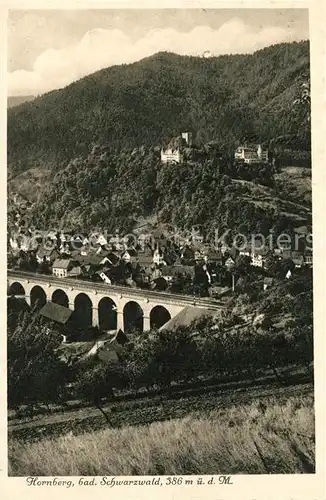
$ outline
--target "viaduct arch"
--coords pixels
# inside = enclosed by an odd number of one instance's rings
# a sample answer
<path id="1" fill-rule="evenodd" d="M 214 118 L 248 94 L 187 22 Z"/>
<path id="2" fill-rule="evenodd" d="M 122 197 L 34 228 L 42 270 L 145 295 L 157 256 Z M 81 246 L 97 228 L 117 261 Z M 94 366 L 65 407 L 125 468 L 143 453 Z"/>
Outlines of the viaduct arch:
<path id="1" fill-rule="evenodd" d="M 47 298 L 46 294 L 44 290 L 41 286 L 37 285 L 36 285 L 31 289 L 30 294 L 30 304 L 32 308 L 41 309 L 47 302 Z"/>
<path id="2" fill-rule="evenodd" d="M 145 331 L 151 328 L 159 328 L 186 307 L 195 305 L 191 297 L 142 290 L 116 286 L 110 286 L 102 284 L 95 284 L 66 278 L 62 279 L 51 276 L 38 275 L 27 273 L 8 271 L 8 295 L 14 295 L 25 296 L 26 303 L 31 306 L 51 301 L 77 311 L 85 324 L 96 326 L 104 330 L 113 330 L 120 329 L 129 331 L 136 330 Z M 212 307 L 204 300 L 200 300 L 196 305 L 203 308 Z M 213 309 L 222 309 L 224 305 L 216 304 Z"/>
<path id="3" fill-rule="evenodd" d="M 154 306 L 150 313 L 150 329 L 154 328 L 158 329 L 166 323 L 171 319 L 171 315 L 166 307 L 159 305 L 155 306 Z"/>
<path id="4" fill-rule="evenodd" d="M 115 302 L 111 298 L 107 297 L 103 297 L 98 304 L 98 325 L 100 329 L 105 330 L 117 330 L 117 306 Z"/>

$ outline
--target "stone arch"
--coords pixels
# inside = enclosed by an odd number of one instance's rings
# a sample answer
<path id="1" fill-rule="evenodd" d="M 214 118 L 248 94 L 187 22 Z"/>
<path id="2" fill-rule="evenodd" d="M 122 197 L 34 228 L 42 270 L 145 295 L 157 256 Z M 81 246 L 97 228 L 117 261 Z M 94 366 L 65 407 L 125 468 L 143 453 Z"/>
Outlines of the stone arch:
<path id="1" fill-rule="evenodd" d="M 144 319 L 144 313 L 142 308 L 136 301 L 130 301 L 125 304 L 123 311 L 123 317 L 124 331 L 126 332 L 134 330 L 143 331 Z"/>
<path id="2" fill-rule="evenodd" d="M 64 307 L 69 308 L 69 299 L 67 294 L 61 289 L 57 289 L 53 292 L 51 301 L 55 303 Z"/>
<path id="3" fill-rule="evenodd" d="M 34 307 L 38 309 L 42 308 L 47 302 L 47 298 L 46 294 L 44 290 L 41 286 L 37 285 L 36 285 L 31 289 L 30 294 L 30 299 L 31 307 L 34 308 Z"/>
<path id="4" fill-rule="evenodd" d="M 169 311 L 163 306 L 159 305 L 156 305 L 150 312 L 150 328 L 157 328 L 157 329 L 164 325 L 165 323 L 171 319 L 171 315 Z"/>
<path id="5" fill-rule="evenodd" d="M 74 304 L 74 308 L 75 312 L 74 317 L 76 322 L 82 326 L 88 327 L 92 326 L 93 305 L 92 301 L 88 295 L 84 293 L 80 293 L 75 297 Z"/>
<path id="6" fill-rule="evenodd" d="M 98 304 L 98 316 L 99 328 L 103 330 L 117 330 L 117 306 L 115 302 L 111 298 L 107 297 L 103 297 Z"/>
<path id="7" fill-rule="evenodd" d="M 23 296 L 27 295 L 26 294 L 26 292 L 22 284 L 18 282 L 14 282 L 10 285 L 9 286 L 8 291 L 8 295 Z"/>

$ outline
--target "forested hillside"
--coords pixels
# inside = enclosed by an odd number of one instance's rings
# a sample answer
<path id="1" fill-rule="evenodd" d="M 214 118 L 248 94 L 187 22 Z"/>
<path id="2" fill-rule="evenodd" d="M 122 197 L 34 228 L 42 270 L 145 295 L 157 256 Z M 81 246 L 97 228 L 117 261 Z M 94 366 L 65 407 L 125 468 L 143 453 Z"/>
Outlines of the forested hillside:
<path id="1" fill-rule="evenodd" d="M 245 232 L 260 231 L 268 233 L 271 226 L 283 231 L 311 221 L 311 208 L 303 196 L 291 197 L 292 188 L 284 189 L 281 194 L 275 182 L 274 170 L 271 165 L 235 165 L 218 156 L 217 152 L 211 152 L 199 161 L 187 161 L 181 165 L 161 165 L 159 152 L 154 148 L 143 147 L 120 151 L 106 151 L 105 147 L 97 147 L 87 156 L 70 161 L 67 167 L 58 172 L 42 191 L 42 195 L 29 211 L 33 224 L 39 228 L 53 227 L 68 228 L 83 231 L 97 227 L 112 231 L 118 228 L 127 232 L 133 228 L 137 220 L 153 215 L 161 223 L 172 224 L 177 229 L 189 229 L 194 225 L 201 225 L 206 232 L 213 231 L 215 227 L 236 228 Z M 307 176 L 306 181 L 310 182 L 308 169 L 301 169 Z"/>
<path id="2" fill-rule="evenodd" d="M 308 126 L 300 116 L 292 113 L 293 102 L 297 96 L 301 85 L 309 73 L 309 42 L 275 45 L 256 52 L 252 55 L 230 55 L 208 58 L 181 56 L 170 53 L 160 53 L 133 64 L 107 68 L 84 78 L 60 90 L 53 91 L 21 105 L 8 110 L 8 165 L 10 174 L 17 174 L 32 168 L 49 168 L 56 172 L 67 164 L 69 160 L 86 154 L 94 144 L 106 145 L 111 148 L 128 148 L 157 145 L 179 134 L 181 130 L 193 130 L 196 143 L 200 145 L 211 140 L 218 141 L 220 145 L 231 149 L 244 136 L 257 136 L 262 141 L 289 134 L 295 134 L 300 147 L 306 148 Z"/>

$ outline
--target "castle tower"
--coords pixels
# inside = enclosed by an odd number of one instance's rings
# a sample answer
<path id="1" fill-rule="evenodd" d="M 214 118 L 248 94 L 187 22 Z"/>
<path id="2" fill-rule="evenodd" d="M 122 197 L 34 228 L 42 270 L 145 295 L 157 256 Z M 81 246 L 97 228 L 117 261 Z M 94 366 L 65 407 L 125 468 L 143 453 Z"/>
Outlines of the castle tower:
<path id="1" fill-rule="evenodd" d="M 192 132 L 182 132 L 182 134 L 181 134 L 183 141 L 184 139 L 188 147 L 191 147 L 192 145 Z"/>

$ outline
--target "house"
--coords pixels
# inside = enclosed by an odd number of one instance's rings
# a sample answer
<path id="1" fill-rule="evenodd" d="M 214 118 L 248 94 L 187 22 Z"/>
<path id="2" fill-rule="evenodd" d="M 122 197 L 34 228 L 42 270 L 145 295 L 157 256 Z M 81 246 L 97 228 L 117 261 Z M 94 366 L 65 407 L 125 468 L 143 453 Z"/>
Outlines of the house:
<path id="1" fill-rule="evenodd" d="M 107 240 L 104 236 L 103 234 L 100 234 L 97 240 L 97 242 L 100 246 L 104 246 L 107 245 L 108 241 Z"/>
<path id="2" fill-rule="evenodd" d="M 181 135 L 183 142 L 186 146 L 191 147 L 193 143 L 193 139 L 192 132 L 182 132 Z"/>
<path id="3" fill-rule="evenodd" d="M 157 268 L 155 270 L 154 268 L 151 274 L 151 280 L 153 281 L 162 275 L 162 273 L 161 269 Z"/>
<path id="4" fill-rule="evenodd" d="M 312 252 L 309 252 L 307 251 L 304 256 L 304 260 L 305 264 L 311 267 L 313 266 L 313 257 Z"/>
<path id="5" fill-rule="evenodd" d="M 70 243 L 64 243 L 64 242 L 60 245 L 59 249 L 59 253 L 61 254 L 65 254 L 70 255 L 71 253 L 71 248 L 69 244 Z"/>
<path id="6" fill-rule="evenodd" d="M 100 263 L 101 265 L 105 259 L 105 263 L 114 266 L 118 265 L 120 258 L 118 254 L 112 251 L 109 251 Z"/>
<path id="7" fill-rule="evenodd" d="M 93 279 L 94 276 L 97 271 L 98 267 L 90 264 L 86 264 L 82 263 L 81 266 L 81 273 L 83 278 L 89 279 Z"/>
<path id="8" fill-rule="evenodd" d="M 42 308 L 39 313 L 42 316 L 50 320 L 63 325 L 67 325 L 70 320 L 72 315 L 74 311 L 70 309 L 52 302 L 47 302 Z"/>
<path id="9" fill-rule="evenodd" d="M 161 274 L 168 284 L 171 284 L 175 279 L 175 267 L 173 266 L 166 266 L 168 265 L 161 267 Z"/>
<path id="10" fill-rule="evenodd" d="M 183 162 L 183 154 L 182 154 L 180 149 L 178 148 L 174 149 L 170 148 L 164 149 L 162 147 L 161 152 L 161 162 L 164 164 L 175 163 L 182 164 Z"/>
<path id="11" fill-rule="evenodd" d="M 123 243 L 121 242 L 123 241 L 118 240 L 114 243 L 111 242 L 111 239 L 110 242 L 111 247 L 112 245 L 112 250 L 115 251 L 120 252 L 124 250 L 125 248 Z"/>
<path id="12" fill-rule="evenodd" d="M 286 274 L 285 278 L 289 279 L 292 275 L 292 274 L 291 270 L 288 270 Z"/>
<path id="13" fill-rule="evenodd" d="M 273 252 L 275 256 L 279 258 L 280 259 L 282 258 L 282 254 L 283 252 L 281 248 L 274 248 Z"/>
<path id="14" fill-rule="evenodd" d="M 158 247 L 154 250 L 153 259 L 152 257 L 152 262 L 158 266 L 166 264 L 164 260 L 164 256 L 162 250 Z"/>
<path id="15" fill-rule="evenodd" d="M 296 268 L 302 268 L 305 262 L 303 254 L 299 253 L 301 252 L 293 251 L 292 254 L 292 258 L 291 256 L 293 263 L 294 263 Z"/>
<path id="16" fill-rule="evenodd" d="M 268 252 L 268 249 L 264 249 L 264 248 L 260 250 L 256 249 L 254 249 L 252 255 L 252 265 L 258 267 L 264 268 L 265 267 L 265 263 Z"/>
<path id="17" fill-rule="evenodd" d="M 37 250 L 36 254 L 36 258 L 38 263 L 40 264 L 45 261 L 49 263 L 54 262 L 59 256 L 59 252 L 55 248 L 47 250 L 47 249 L 41 247 Z"/>
<path id="18" fill-rule="evenodd" d="M 73 268 L 72 266 L 71 269 L 68 270 L 67 275 L 69 277 L 77 277 L 81 275 L 82 273 L 81 268 L 78 262 L 74 262 Z"/>
<path id="19" fill-rule="evenodd" d="M 140 253 L 138 253 L 138 262 L 141 267 L 145 268 L 150 267 L 153 263 L 153 256 L 151 255 L 143 255 Z"/>
<path id="20" fill-rule="evenodd" d="M 263 150 L 261 145 L 259 144 L 257 145 L 243 146 L 239 146 L 235 152 L 234 157 L 236 161 L 241 161 L 247 164 L 264 163 L 268 163 L 268 150 Z"/>
<path id="21" fill-rule="evenodd" d="M 90 245 L 88 244 L 84 244 L 83 242 L 83 244 L 79 251 L 80 251 L 80 255 L 85 256 L 87 256 L 90 251 Z"/>
<path id="22" fill-rule="evenodd" d="M 225 262 L 225 267 L 230 270 L 235 266 L 235 261 L 230 255 L 230 258 L 229 256 Z"/>
<path id="23" fill-rule="evenodd" d="M 99 269 L 101 266 L 101 261 L 102 263 L 104 259 L 103 256 L 101 256 L 94 254 L 90 254 L 86 256 L 80 256 L 78 260 L 79 260 L 80 264 L 84 266 L 89 265 L 93 266 L 95 270 L 96 269 Z"/>
<path id="24" fill-rule="evenodd" d="M 273 285 L 274 279 L 271 277 L 265 277 L 263 283 L 263 289 L 264 291 L 268 288 Z"/>
<path id="25" fill-rule="evenodd" d="M 252 249 L 250 244 L 244 246 L 239 249 L 239 255 L 243 256 L 247 256 L 251 257 L 251 255 Z"/>
<path id="26" fill-rule="evenodd" d="M 126 263 L 133 262 L 135 262 L 137 258 L 137 251 L 133 248 L 127 248 L 121 255 L 121 260 Z"/>
<path id="27" fill-rule="evenodd" d="M 152 277 L 153 271 L 150 267 L 143 267 L 141 270 L 141 278 L 142 282 L 146 284 L 146 283 L 150 283 L 152 281 Z"/>
<path id="28" fill-rule="evenodd" d="M 147 250 L 145 249 L 149 249 L 151 250 L 150 242 L 151 240 L 151 234 L 147 233 L 148 234 L 140 234 L 138 238 L 137 239 L 137 243 L 136 248 L 139 252 L 143 252 Z"/>
<path id="29" fill-rule="evenodd" d="M 112 283 L 112 282 L 109 275 L 107 271 L 102 271 L 98 273 L 101 278 L 104 282 L 105 283 L 109 285 L 113 284 Z"/>
<path id="30" fill-rule="evenodd" d="M 79 264 L 75 261 L 73 261 L 69 259 L 56 259 L 53 264 L 52 269 L 52 273 L 54 276 L 61 277 L 67 277 L 68 275 L 73 276 L 79 275 L 81 273 L 81 269 Z"/>
<path id="31" fill-rule="evenodd" d="M 204 253 L 204 259 L 205 263 L 217 264 L 222 262 L 222 253 L 220 250 L 216 250 L 212 249 Z"/>

